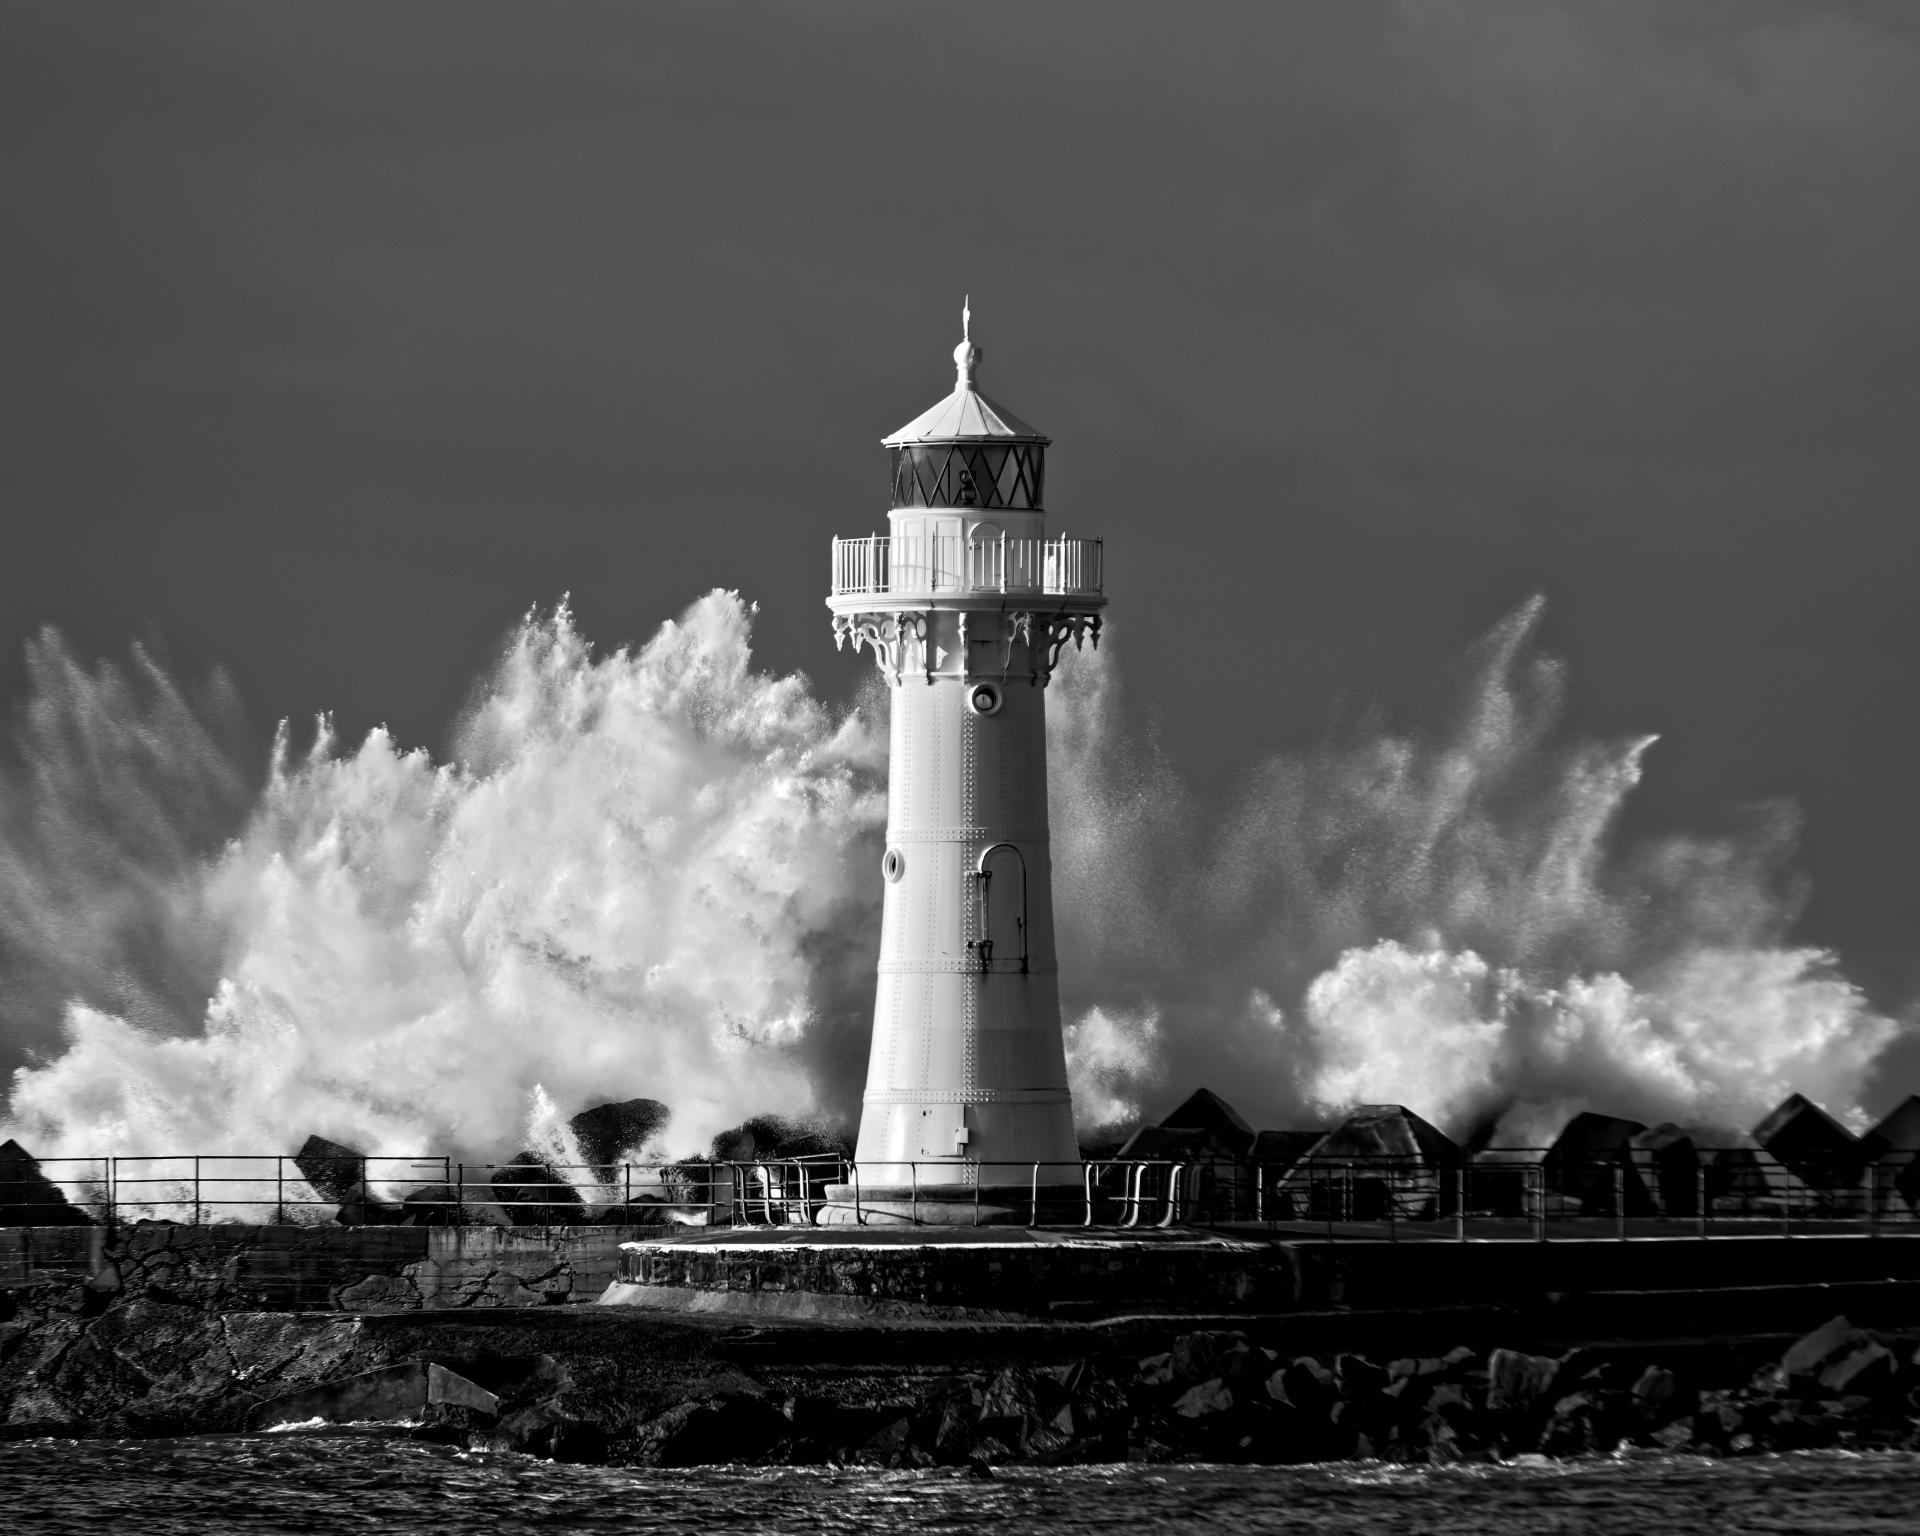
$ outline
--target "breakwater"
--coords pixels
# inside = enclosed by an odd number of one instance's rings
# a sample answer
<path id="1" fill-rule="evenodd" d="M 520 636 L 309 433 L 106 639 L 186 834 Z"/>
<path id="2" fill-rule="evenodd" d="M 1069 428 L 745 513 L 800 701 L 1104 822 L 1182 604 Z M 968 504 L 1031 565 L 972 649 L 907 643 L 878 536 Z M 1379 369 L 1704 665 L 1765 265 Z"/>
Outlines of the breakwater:
<path id="1" fill-rule="evenodd" d="M 1912 1295 L 1856 1295 L 1866 1327 L 1835 1317 L 1801 1334 L 1568 1343 L 1535 1337 L 1527 1320 L 1440 1316 L 1248 1318 L 1231 1327 L 1163 1317 L 1074 1324 L 755 1325 L 590 1306 L 372 1314 L 217 1312 L 151 1293 L 103 1305 L 78 1282 L 7 1291 L 0 1368 L 5 1437 L 178 1435 L 245 1431 L 294 1419 L 396 1420 L 420 1437 L 574 1461 L 666 1466 L 717 1463 L 931 1466 L 1153 1461 L 1307 1462 L 1356 1457 L 1422 1462 L 1607 1452 L 1623 1444 L 1724 1455 L 1819 1446 L 1906 1448 L 1918 1443 L 1916 1338 L 1894 1324 L 1912 1313 Z M 1782 1317 L 1815 1298 L 1788 1297 Z M 1464 1334 L 1509 1343 L 1447 1342 Z"/>
<path id="2" fill-rule="evenodd" d="M 115 1227 L 0 1228 L 0 1286 L 82 1280 L 89 1294 L 105 1299 L 155 1294 L 210 1310 L 367 1311 L 548 1306 L 595 1299 L 617 1275 L 621 1243 L 644 1234 L 643 1228 L 363 1227 L 223 1224 L 200 1226 L 144 1221 Z"/>
<path id="3" fill-rule="evenodd" d="M 20 1229 L 7 1238 L 67 1245 L 75 1272 L 0 1287 L 0 1435 L 142 1435 L 242 1431 L 285 1416 L 397 1419 L 426 1435 L 577 1460 L 641 1464 L 854 1462 L 877 1465 L 1192 1459 L 1290 1462 L 1356 1456 L 1419 1460 L 1610 1450 L 1620 1442 L 1723 1453 L 1817 1445 L 1907 1446 L 1917 1426 L 1920 1243 L 1893 1236 L 1505 1243 L 1267 1242 L 1187 1230 L 1143 1235 L 1000 1232 L 716 1232 L 602 1228 L 254 1228 L 143 1223 L 115 1228 Z"/>

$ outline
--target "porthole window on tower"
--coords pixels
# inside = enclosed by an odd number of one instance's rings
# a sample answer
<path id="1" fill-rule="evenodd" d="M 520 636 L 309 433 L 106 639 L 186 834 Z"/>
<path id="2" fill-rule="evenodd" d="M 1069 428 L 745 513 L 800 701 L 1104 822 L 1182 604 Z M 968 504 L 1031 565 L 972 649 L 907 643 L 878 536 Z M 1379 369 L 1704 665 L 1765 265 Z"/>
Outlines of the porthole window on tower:
<path id="1" fill-rule="evenodd" d="M 904 856 L 898 848 L 888 848 L 883 857 L 882 870 L 884 878 L 891 883 L 896 883 L 903 877 L 905 868 Z"/>
<path id="2" fill-rule="evenodd" d="M 1043 446 L 1037 443 L 957 443 L 893 448 L 892 506 L 974 507 L 1031 510 L 1042 506 Z"/>

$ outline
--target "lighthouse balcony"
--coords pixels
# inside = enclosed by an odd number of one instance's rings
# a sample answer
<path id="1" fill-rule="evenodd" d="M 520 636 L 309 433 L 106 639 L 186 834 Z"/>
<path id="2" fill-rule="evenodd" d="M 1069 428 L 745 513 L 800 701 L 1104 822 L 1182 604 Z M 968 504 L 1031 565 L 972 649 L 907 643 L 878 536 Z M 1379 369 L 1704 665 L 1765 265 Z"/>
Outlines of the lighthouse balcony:
<path id="1" fill-rule="evenodd" d="M 1001 536 L 987 540 L 958 535 L 835 537 L 832 554 L 832 597 L 870 597 L 897 599 L 1006 595 L 1103 601 L 1103 551 L 1101 539 Z"/>

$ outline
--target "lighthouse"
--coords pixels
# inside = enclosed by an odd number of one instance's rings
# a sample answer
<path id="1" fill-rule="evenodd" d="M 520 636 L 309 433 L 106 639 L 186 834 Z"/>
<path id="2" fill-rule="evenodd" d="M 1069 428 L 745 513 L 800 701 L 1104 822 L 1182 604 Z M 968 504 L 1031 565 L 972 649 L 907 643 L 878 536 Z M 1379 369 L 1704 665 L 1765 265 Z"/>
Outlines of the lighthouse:
<path id="1" fill-rule="evenodd" d="M 891 754 L 886 848 L 878 872 L 884 898 L 870 1058 L 856 1151 L 859 1202 L 864 1218 L 972 1221 L 983 1211 L 1025 1216 L 1035 1200 L 1077 1193 L 1080 1176 L 1059 1009 L 1049 850 L 1045 689 L 1066 646 L 1098 641 L 1104 599 L 1100 540 L 1048 534 L 1044 508 L 1047 437 L 978 390 L 980 359 L 965 308 L 951 394 L 883 441 L 892 461 L 887 534 L 833 540 L 831 607 L 836 644 L 868 650 L 889 690 Z"/>

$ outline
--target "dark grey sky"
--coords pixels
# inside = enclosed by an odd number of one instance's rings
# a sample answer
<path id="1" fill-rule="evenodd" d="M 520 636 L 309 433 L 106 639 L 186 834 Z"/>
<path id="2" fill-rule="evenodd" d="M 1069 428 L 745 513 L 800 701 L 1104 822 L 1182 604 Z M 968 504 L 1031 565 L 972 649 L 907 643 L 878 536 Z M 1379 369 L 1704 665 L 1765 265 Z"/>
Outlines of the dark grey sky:
<path id="1" fill-rule="evenodd" d="M 885 465 L 876 441 L 945 392 L 961 294 L 972 293 L 985 387 L 1055 437 L 1048 498 L 1056 527 L 1103 535 L 1131 705 L 1158 711 L 1173 755 L 1204 785 L 1222 789 L 1261 752 L 1310 739 L 1341 700 L 1415 709 L 1449 657 L 1534 590 L 1549 594 L 1546 643 L 1570 660 L 1579 729 L 1662 733 L 1634 814 L 1644 826 L 1700 826 L 1757 797 L 1799 802 L 1816 893 L 1804 925 L 1891 1007 L 1920 989 L 1916 510 L 1920 510 L 1920 13 L 1910 4 L 1727 3 L 1091 5 L 79 4 L 13 0 L 0 13 L 0 691 L 21 694 L 20 640 L 50 621 L 92 653 L 157 633 L 185 669 L 227 664 L 260 721 L 332 708 L 350 737 L 384 720 L 407 742 L 439 743 L 471 677 L 521 610 L 571 590 L 585 630 L 607 644 L 639 637 L 714 584 L 759 600 L 761 658 L 847 692 L 862 669 L 832 650 L 823 606 L 828 537 L 882 525 Z"/>

